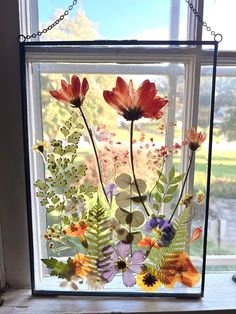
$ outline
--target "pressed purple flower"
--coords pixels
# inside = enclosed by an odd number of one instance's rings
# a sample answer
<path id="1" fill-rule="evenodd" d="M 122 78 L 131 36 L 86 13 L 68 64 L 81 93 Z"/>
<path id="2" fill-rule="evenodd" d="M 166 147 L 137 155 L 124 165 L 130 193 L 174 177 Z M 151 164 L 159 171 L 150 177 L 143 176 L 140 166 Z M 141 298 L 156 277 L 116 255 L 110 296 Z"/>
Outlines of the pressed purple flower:
<path id="1" fill-rule="evenodd" d="M 131 246 L 121 241 L 114 247 L 110 246 L 106 248 L 103 252 L 104 256 L 108 256 L 108 259 L 104 261 L 99 263 L 99 267 L 101 268 L 102 272 L 102 278 L 106 280 L 107 282 L 111 282 L 117 273 L 122 273 L 122 277 L 123 283 L 126 287 L 132 287 L 136 284 L 136 280 L 132 273 L 140 273 L 142 270 L 142 266 L 145 259 L 145 255 L 143 251 L 140 250 L 133 253 L 131 257 L 130 250 Z"/>
<path id="2" fill-rule="evenodd" d="M 148 221 L 144 227 L 145 232 L 148 233 L 153 232 L 151 233 L 156 233 L 158 236 L 158 240 L 157 242 L 160 247 L 165 247 L 169 245 L 173 239 L 175 235 L 176 232 L 174 228 L 172 223 L 167 220 L 163 219 L 156 218 L 152 218 L 152 219 Z"/>
<path id="3" fill-rule="evenodd" d="M 115 189 L 117 189 L 117 185 L 113 183 L 108 183 L 105 187 L 105 192 L 107 196 L 111 203 L 113 196 L 116 196 L 118 193 L 119 192 Z"/>

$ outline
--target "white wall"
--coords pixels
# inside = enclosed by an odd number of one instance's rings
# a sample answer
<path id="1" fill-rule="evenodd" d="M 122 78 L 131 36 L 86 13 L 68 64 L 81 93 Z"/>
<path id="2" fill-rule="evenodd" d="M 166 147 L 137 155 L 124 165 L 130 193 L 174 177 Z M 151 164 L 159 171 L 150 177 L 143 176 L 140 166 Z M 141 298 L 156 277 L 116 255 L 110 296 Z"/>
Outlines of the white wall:
<path id="1" fill-rule="evenodd" d="M 20 77 L 18 47 L 17 37 L 19 33 L 18 0 L 1 0 L 0 7 L 0 108 L 0 204 L 2 220 L 3 248 L 6 270 L 6 278 L 8 283 L 13 287 L 19 287 L 30 286 L 30 273 L 27 225 L 26 196 L 25 188 L 23 150 L 23 137 L 21 107 Z"/>

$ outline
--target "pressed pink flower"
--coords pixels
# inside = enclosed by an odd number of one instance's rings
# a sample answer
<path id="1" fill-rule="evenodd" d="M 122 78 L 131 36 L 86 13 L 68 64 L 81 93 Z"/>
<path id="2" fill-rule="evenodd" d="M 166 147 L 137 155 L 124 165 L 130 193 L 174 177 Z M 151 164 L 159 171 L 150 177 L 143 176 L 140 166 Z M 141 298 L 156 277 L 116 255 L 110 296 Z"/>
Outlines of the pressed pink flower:
<path id="1" fill-rule="evenodd" d="M 83 78 L 82 83 L 81 85 L 80 79 L 77 75 L 73 75 L 71 78 L 71 82 L 70 84 L 65 81 L 66 80 L 61 80 L 61 89 L 59 90 L 53 90 L 48 92 L 52 95 L 52 96 L 58 100 L 63 102 L 72 104 L 72 107 L 77 108 L 81 106 L 85 98 L 87 92 L 89 88 L 89 86 L 88 82 L 86 78 Z"/>
<path id="2" fill-rule="evenodd" d="M 126 120 L 131 121 L 137 120 L 143 117 L 148 118 L 156 119 L 160 119 L 163 115 L 163 109 L 169 101 L 165 98 L 161 97 L 156 93 L 158 92 L 154 83 L 152 83 L 148 80 L 146 80 L 135 90 L 132 80 L 130 80 L 128 85 L 121 77 L 117 77 L 116 86 L 110 91 L 104 91 L 103 94 L 105 101 L 116 110 L 119 114 L 123 116 Z"/>
<path id="3" fill-rule="evenodd" d="M 201 145 L 205 140 L 207 135 L 201 132 L 197 132 L 193 126 L 191 129 L 191 130 L 185 132 L 186 137 L 188 141 L 189 146 L 191 150 L 196 151 Z"/>

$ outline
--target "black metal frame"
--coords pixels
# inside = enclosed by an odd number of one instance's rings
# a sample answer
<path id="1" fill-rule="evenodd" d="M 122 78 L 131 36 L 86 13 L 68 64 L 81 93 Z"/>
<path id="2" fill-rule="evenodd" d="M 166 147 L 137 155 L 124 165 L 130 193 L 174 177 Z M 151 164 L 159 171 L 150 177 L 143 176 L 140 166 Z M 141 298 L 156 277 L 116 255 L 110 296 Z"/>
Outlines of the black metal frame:
<path id="1" fill-rule="evenodd" d="M 211 168 L 212 149 L 213 127 L 215 96 L 216 74 L 218 47 L 218 41 L 160 41 L 150 40 L 146 41 L 130 40 L 96 40 L 94 41 L 59 41 L 23 42 L 19 43 L 19 48 L 21 68 L 22 109 L 22 113 L 24 138 L 24 154 L 25 170 L 26 184 L 27 210 L 28 226 L 31 269 L 30 267 L 32 292 L 33 295 L 56 296 L 62 295 L 73 296 L 100 296 L 145 297 L 171 297 L 191 299 L 198 299 L 204 296 L 206 265 L 207 237 L 208 223 Z M 93 291 L 80 291 L 76 292 L 72 291 L 59 291 L 35 290 L 34 263 L 33 232 L 32 223 L 30 174 L 28 130 L 27 111 L 26 82 L 25 59 L 25 46 L 49 46 L 54 47 L 59 45 L 60 46 L 104 46 L 145 46 L 158 45 L 170 47 L 183 45 L 184 46 L 209 46 L 214 47 L 213 56 L 213 67 L 212 76 L 211 99 L 210 121 L 209 136 L 208 161 L 206 196 L 206 206 L 204 226 L 203 253 L 201 292 L 199 293 L 164 293 L 158 292 L 154 293 L 142 292 L 115 292 Z"/>

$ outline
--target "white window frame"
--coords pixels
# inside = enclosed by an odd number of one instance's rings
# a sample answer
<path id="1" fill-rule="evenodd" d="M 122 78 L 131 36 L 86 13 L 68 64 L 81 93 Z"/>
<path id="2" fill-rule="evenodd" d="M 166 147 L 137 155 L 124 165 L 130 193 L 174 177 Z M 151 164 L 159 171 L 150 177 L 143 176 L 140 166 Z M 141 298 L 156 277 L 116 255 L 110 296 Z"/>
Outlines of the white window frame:
<path id="1" fill-rule="evenodd" d="M 16 201 L 10 202 L 7 200 L 13 195 L 8 192 L 3 195 L 1 207 L 2 212 L 3 246 L 4 257 L 6 268 L 2 263 L 1 265 L 4 270 L 2 278 L 5 283 L 4 276 L 6 269 L 6 278 L 9 284 L 13 287 L 29 287 L 30 279 L 27 237 L 26 231 L 27 229 L 25 199 L 25 194 L 23 186 L 19 186 L 19 182 L 24 182 L 24 171 L 22 157 L 22 151 L 18 145 L 19 139 L 22 143 L 22 136 L 21 115 L 19 115 L 13 120 L 16 121 L 15 130 L 17 136 L 10 145 L 15 145 L 15 154 L 9 158 L 7 153 L 4 159 L 4 164 L 9 170 L 12 166 L 12 162 L 19 165 L 15 172 L 15 176 L 12 181 L 12 187 L 21 191 L 14 197 Z M 9 95 L 7 89 L 1 92 L 2 102 L 6 105 L 2 107 L 2 117 L 8 117 L 8 111 L 7 106 L 11 107 L 14 103 L 17 109 L 12 112 L 20 112 L 21 101 L 19 91 L 20 80 L 19 71 L 18 48 L 16 44 L 16 38 L 20 33 L 29 34 L 38 29 L 38 13 L 36 0 L 26 0 L 12 1 L 9 8 L 9 1 L 2 0 L 1 5 L 1 17 L 0 22 L 2 31 L 0 35 L 1 41 L 5 42 L 7 47 L 11 50 L 11 56 L 15 56 L 15 62 L 5 54 L 1 60 L 7 65 L 1 76 L 6 83 L 6 87 L 15 86 L 15 92 Z M 198 24 L 195 18 L 189 10 L 188 26 L 188 39 L 201 39 L 199 32 L 201 33 L 201 25 Z M 220 51 L 218 55 L 218 64 L 223 66 L 228 65 L 236 66 L 236 51 Z M 12 219 L 18 222 L 16 230 L 21 237 L 16 241 L 12 239 L 12 231 L 9 225 Z M 204 0 L 192 0 L 200 15 L 203 15 L 203 8 Z M 7 136 L 2 139 L 2 147 L 9 145 Z M 6 134 L 10 133 L 12 128 L 11 122 L 8 127 L 2 131 Z M 2 180 L 6 182 L 10 178 L 4 173 L 2 173 Z M 236 257 L 232 256 L 231 262 L 236 264 Z M 34 18 L 29 12 L 35 12 Z M 20 28 L 18 24 L 19 19 L 21 21 Z M 7 32 L 8 41 L 5 41 Z M 220 259 L 216 255 L 216 261 Z M 20 18 L 20 14 L 24 19 Z M 0 54 L 3 52 L 1 48 Z"/>

